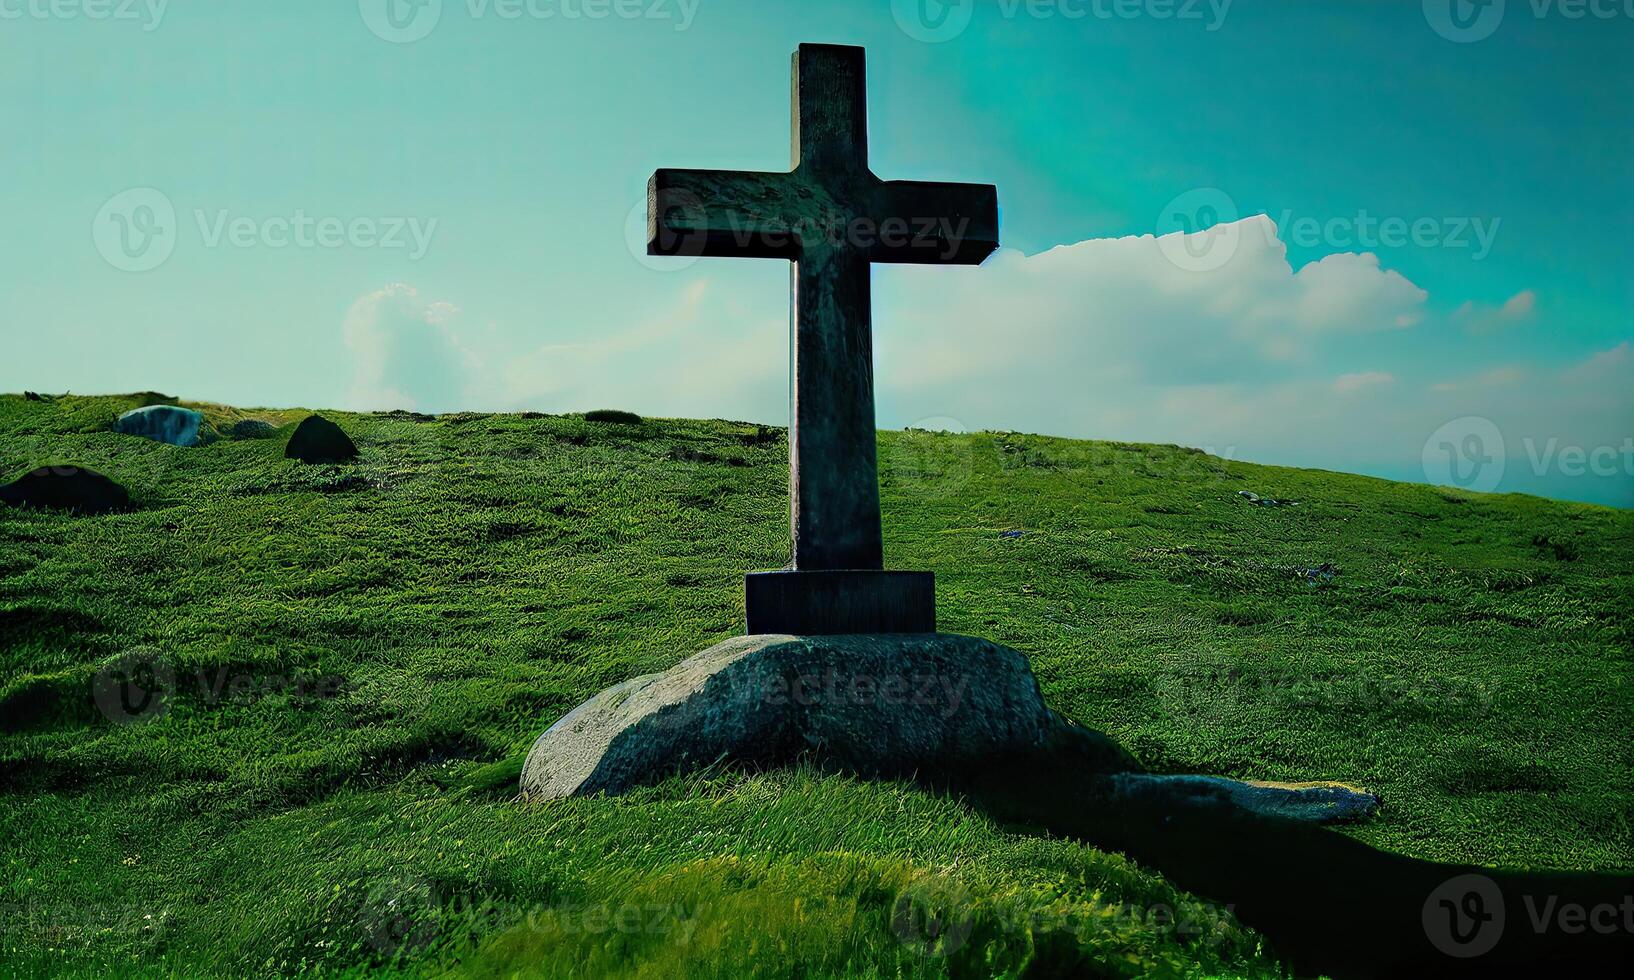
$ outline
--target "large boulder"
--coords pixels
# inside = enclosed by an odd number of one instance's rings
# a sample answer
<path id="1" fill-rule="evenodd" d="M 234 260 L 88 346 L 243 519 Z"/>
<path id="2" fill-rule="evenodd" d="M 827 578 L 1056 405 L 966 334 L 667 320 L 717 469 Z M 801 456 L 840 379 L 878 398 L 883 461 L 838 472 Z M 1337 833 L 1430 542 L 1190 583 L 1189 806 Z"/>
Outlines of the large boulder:
<path id="1" fill-rule="evenodd" d="M 907 777 L 1009 798 L 1018 779 L 1032 790 L 1059 783 L 1063 789 L 1087 790 L 1100 804 L 1150 813 L 1199 813 L 1310 824 L 1357 821 L 1371 816 L 1380 804 L 1377 795 L 1337 783 L 1271 783 L 1206 776 L 1149 774 L 1110 738 L 1067 720 L 1047 707 L 1024 654 L 988 641 L 948 633 L 814 636 L 760 635 L 731 638 L 659 674 L 638 677 L 607 689 L 564 716 L 535 741 L 524 762 L 520 790 L 529 801 L 604 793 L 612 795 L 721 762 L 764 767 L 806 760 L 867 776 Z"/>
<path id="2" fill-rule="evenodd" d="M 568 714 L 537 739 L 526 759 L 520 785 L 529 800 L 620 792 L 723 760 L 752 765 L 781 765 L 805 756 L 842 769 L 877 776 L 955 774 L 1003 754 L 1042 749 L 1067 737 L 1082 745 L 1100 737 L 1065 722 L 1048 709 L 1023 654 L 981 639 L 944 634 L 806 636 L 760 635 L 733 638 L 705 650 L 664 673 L 636 678 L 604 691 Z M 1108 741 L 1102 761 L 1109 769 L 1134 767 Z"/>
<path id="3" fill-rule="evenodd" d="M 192 447 L 200 444 L 204 431 L 204 418 L 199 412 L 171 405 L 151 405 L 124 413 L 115 422 L 114 431 L 141 437 L 180 447 Z"/>
<path id="4" fill-rule="evenodd" d="M 359 455 L 355 444 L 339 426 L 319 415 L 312 415 L 301 422 L 292 435 L 286 447 L 286 457 L 308 463 L 342 463 L 354 460 Z"/>
<path id="5" fill-rule="evenodd" d="M 94 515 L 126 510 L 130 505 L 128 492 L 113 480 L 93 471 L 76 467 L 44 467 L 30 472 L 14 482 L 0 487 L 0 501 L 13 506 L 68 511 Z"/>

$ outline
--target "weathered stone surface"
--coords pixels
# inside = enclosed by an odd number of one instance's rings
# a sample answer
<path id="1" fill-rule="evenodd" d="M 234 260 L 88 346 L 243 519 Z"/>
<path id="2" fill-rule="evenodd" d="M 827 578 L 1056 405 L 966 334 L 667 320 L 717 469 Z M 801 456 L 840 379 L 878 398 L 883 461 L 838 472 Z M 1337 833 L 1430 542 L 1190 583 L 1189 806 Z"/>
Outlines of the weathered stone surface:
<path id="1" fill-rule="evenodd" d="M 171 405 L 151 405 L 124 413 L 115 421 L 114 430 L 123 434 L 138 436 L 180 447 L 192 447 L 200 444 L 204 430 L 204 417 L 195 411 Z"/>
<path id="2" fill-rule="evenodd" d="M 274 437 L 277 433 L 278 427 L 267 421 L 258 419 L 245 419 L 233 423 L 227 430 L 227 435 L 234 439 L 265 439 Z"/>
<path id="3" fill-rule="evenodd" d="M 92 515 L 102 514 L 128 509 L 130 503 L 127 491 L 109 478 L 90 470 L 76 467 L 47 467 L 34 470 L 11 484 L 0 486 L 0 501 L 13 506 L 69 511 Z"/>
<path id="4" fill-rule="evenodd" d="M 1284 783 L 1261 781 L 1241 781 L 1213 776 L 1189 775 L 1159 775 L 1132 773 L 1114 776 L 1117 796 L 1152 798 L 1198 804 L 1230 805 L 1262 816 L 1322 824 L 1360 821 L 1372 817 L 1381 801 L 1378 796 L 1364 790 L 1333 782 Z"/>
<path id="5" fill-rule="evenodd" d="M 1093 733 L 1068 726 L 1048 710 L 1023 654 L 981 639 L 944 634 L 802 637 L 771 635 L 736 637 L 708 649 L 664 673 L 635 678 L 600 693 L 561 719 L 537 740 L 526 759 L 521 786 L 529 800 L 619 792 L 723 760 L 752 765 L 779 765 L 806 756 L 866 775 L 903 776 L 962 771 L 1003 753 L 1044 747 L 1058 737 L 1093 738 Z"/>
<path id="6" fill-rule="evenodd" d="M 357 457 L 358 451 L 354 443 L 339 426 L 319 415 L 312 415 L 301 422 L 292 435 L 286 447 L 286 457 L 308 463 L 338 463 L 349 462 Z"/>

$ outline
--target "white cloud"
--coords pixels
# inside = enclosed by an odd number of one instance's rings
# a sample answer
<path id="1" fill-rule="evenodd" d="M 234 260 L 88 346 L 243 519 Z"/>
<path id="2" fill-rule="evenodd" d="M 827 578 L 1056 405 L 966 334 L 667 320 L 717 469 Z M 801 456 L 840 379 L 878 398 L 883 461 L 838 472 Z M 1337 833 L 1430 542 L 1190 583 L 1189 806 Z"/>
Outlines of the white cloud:
<path id="1" fill-rule="evenodd" d="M 1292 324 L 1304 330 L 1337 330 L 1360 331 L 1406 328 L 1419 322 L 1428 293 L 1395 271 L 1382 269 L 1378 257 L 1370 253 L 1340 253 L 1327 256 L 1302 268 L 1294 275 L 1292 292 L 1297 304 L 1289 314 Z"/>
<path id="2" fill-rule="evenodd" d="M 1150 236 L 1085 241 L 1031 256 L 1005 250 L 978 269 L 904 268 L 876 277 L 876 347 L 882 367 L 879 389 L 911 404 L 916 415 L 972 413 L 974 424 L 1177 440 L 1200 421 L 1168 418 L 1158 394 L 1183 389 L 1262 392 L 1270 385 L 1334 377 L 1323 352 L 1343 336 L 1392 332 L 1423 317 L 1427 293 L 1368 254 L 1335 254 L 1294 271 L 1270 219 L 1260 216 L 1240 221 L 1235 252 L 1218 268 L 1204 272 L 1185 271 L 1169 261 L 1159 240 Z"/>
<path id="3" fill-rule="evenodd" d="M 431 412 L 450 412 L 467 408 L 474 374 L 480 365 L 471 353 L 463 348 L 453 328 L 461 312 L 449 302 L 426 303 L 411 285 L 393 284 L 360 297 L 346 314 L 343 330 L 345 342 L 354 359 L 354 378 L 349 407 L 365 410 L 408 409 Z"/>
<path id="4" fill-rule="evenodd" d="M 1536 313 L 1537 295 L 1534 290 L 1528 289 L 1517 293 L 1497 307 L 1478 304 L 1472 301 L 1466 301 L 1454 312 L 1453 319 L 1461 323 L 1469 332 L 1479 334 L 1491 333 L 1529 320 Z"/>

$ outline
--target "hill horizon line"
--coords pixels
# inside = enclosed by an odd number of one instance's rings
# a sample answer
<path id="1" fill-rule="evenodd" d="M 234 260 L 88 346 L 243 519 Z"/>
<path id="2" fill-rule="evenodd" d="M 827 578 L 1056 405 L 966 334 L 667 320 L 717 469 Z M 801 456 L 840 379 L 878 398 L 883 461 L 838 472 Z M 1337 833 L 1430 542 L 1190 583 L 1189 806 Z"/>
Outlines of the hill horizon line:
<path id="1" fill-rule="evenodd" d="M 608 407 L 568 411 L 533 410 L 425 412 L 409 408 L 375 409 L 268 405 L 242 406 L 214 400 L 191 399 L 154 390 L 98 393 L 47 393 L 27 391 L 0 393 L 0 398 L 48 401 L 66 398 L 147 400 L 149 404 L 167 404 L 199 411 L 213 427 L 220 418 L 229 423 L 258 414 L 286 415 L 300 413 L 361 417 L 375 416 L 444 421 L 452 419 L 501 418 L 534 419 L 583 417 L 604 413 L 625 413 Z M 1269 461 L 1234 455 L 1221 455 L 1209 447 L 1192 446 L 1183 443 L 1086 437 L 1008 428 L 978 428 L 967 430 L 929 429 L 911 425 L 900 428 L 876 427 L 876 433 L 924 432 L 937 435 L 1016 435 L 1094 445 L 1172 449 L 1197 454 L 1216 460 L 1275 469 L 1339 475 L 1390 484 L 1432 489 L 1440 492 L 1479 498 L 1515 497 L 1624 512 L 1634 510 L 1634 506 L 1520 490 L 1483 491 L 1384 474 L 1323 466 Z M 697 417 L 628 413 L 643 422 L 708 422 L 786 432 L 789 424 L 719 417 Z"/>

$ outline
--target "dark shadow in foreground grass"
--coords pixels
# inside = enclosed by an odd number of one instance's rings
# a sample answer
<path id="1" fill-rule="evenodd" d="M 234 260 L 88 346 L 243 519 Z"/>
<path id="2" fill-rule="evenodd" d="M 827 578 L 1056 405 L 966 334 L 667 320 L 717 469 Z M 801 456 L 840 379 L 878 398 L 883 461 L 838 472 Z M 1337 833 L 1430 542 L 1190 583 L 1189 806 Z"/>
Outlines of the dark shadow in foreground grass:
<path id="1" fill-rule="evenodd" d="M 1265 934 L 1298 973 L 1340 977 L 1551 975 L 1626 975 L 1634 960 L 1634 876 L 1578 873 L 1524 873 L 1428 862 L 1382 852 L 1322 827 L 1254 815 L 1230 805 L 1183 796 L 1138 798 L 1114 792 L 1114 779 L 1048 753 L 993 760 L 992 765 L 939 787 L 959 793 L 1000 821 L 1081 840 L 1101 849 L 1119 851 L 1154 868 L 1179 887 L 1230 906 L 1241 921 Z"/>

